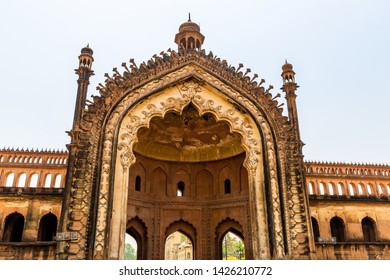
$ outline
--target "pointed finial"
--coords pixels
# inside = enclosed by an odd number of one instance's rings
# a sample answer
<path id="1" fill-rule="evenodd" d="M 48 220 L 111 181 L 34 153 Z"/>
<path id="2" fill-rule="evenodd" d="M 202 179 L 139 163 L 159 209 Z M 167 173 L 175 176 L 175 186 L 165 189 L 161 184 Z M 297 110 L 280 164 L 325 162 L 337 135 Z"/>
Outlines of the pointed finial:
<path id="1" fill-rule="evenodd" d="M 189 12 L 189 17 L 188 21 L 191 22 L 191 17 Z"/>

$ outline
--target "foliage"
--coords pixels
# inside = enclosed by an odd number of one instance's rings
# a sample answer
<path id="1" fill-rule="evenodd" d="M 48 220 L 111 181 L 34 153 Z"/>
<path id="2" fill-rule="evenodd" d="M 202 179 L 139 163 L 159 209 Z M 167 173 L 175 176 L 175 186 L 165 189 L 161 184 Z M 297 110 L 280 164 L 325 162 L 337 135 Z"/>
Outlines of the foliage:
<path id="1" fill-rule="evenodd" d="M 222 255 L 224 260 L 228 259 L 229 260 L 241 260 L 245 259 L 245 250 L 244 245 L 240 238 L 239 238 L 235 235 L 229 232 L 225 235 L 225 236 L 222 243 Z"/>
<path id="2" fill-rule="evenodd" d="M 137 258 L 136 259 L 136 254 L 135 249 L 130 245 L 132 244 L 126 243 L 125 246 L 124 255 L 124 259 L 127 260 L 136 260 Z"/>

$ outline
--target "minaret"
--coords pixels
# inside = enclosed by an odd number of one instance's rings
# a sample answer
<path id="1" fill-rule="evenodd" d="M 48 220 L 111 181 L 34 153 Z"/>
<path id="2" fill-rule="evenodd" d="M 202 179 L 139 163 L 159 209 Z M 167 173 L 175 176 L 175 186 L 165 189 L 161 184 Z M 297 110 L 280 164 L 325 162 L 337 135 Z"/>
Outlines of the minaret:
<path id="1" fill-rule="evenodd" d="M 300 149 L 300 153 L 302 153 L 302 145 L 300 135 L 296 102 L 296 98 L 297 96 L 295 92 L 299 86 L 295 82 L 295 72 L 292 70 L 293 68 L 292 64 L 288 63 L 286 59 L 286 63 L 282 67 L 283 71 L 281 75 L 283 80 L 283 87 L 281 88 L 286 94 L 285 98 L 286 98 L 288 110 L 289 119 L 293 126 L 295 134 L 295 139 L 299 144 Z"/>
<path id="2" fill-rule="evenodd" d="M 94 73 L 92 69 L 93 56 L 93 51 L 88 45 L 82 49 L 79 58 L 79 68 L 74 70 L 79 77 L 77 81 L 78 85 L 72 130 L 67 133 L 70 135 L 71 139 L 70 143 L 66 145 L 69 151 L 68 162 L 62 206 L 61 215 L 59 222 L 57 235 L 66 236 L 62 233 L 68 232 L 72 232 L 79 238 L 77 235 L 77 231 L 68 226 L 74 224 L 70 219 L 71 213 L 74 209 L 70 205 L 71 197 L 76 193 L 81 193 L 81 191 L 74 186 L 73 177 L 76 167 L 75 168 L 76 154 L 81 151 L 78 146 L 80 142 L 79 134 L 83 131 L 80 127 L 82 115 L 85 109 L 87 92 L 89 83 L 89 79 Z M 68 251 L 72 249 L 70 249 L 69 239 L 57 237 L 57 246 L 56 259 L 68 259 L 69 257 Z"/>
<path id="3" fill-rule="evenodd" d="M 205 38 L 203 34 L 200 33 L 200 29 L 199 25 L 191 21 L 190 14 L 189 17 L 188 21 L 180 25 L 179 29 L 179 33 L 177 33 L 174 40 L 177 45 L 178 43 L 178 49 L 193 49 L 200 50 Z"/>
<path id="4" fill-rule="evenodd" d="M 296 191 L 300 200 L 303 202 L 303 208 L 301 208 L 302 217 L 304 217 L 301 222 L 306 226 L 308 240 L 309 254 L 313 259 L 313 254 L 315 254 L 315 242 L 311 223 L 309 207 L 309 198 L 307 191 L 302 150 L 304 143 L 301 141 L 296 102 L 296 98 L 297 96 L 295 92 L 299 87 L 295 81 L 295 73 L 291 64 L 286 61 L 282 68 L 283 71 L 281 75 L 283 80 L 283 87 L 281 88 L 286 94 L 285 99 L 286 97 L 289 119 L 293 128 L 294 137 L 291 142 L 288 163 L 290 166 L 292 172 L 290 180 L 291 184 L 291 189 Z M 302 233 L 298 234 L 302 236 Z"/>
<path id="5" fill-rule="evenodd" d="M 81 120 L 82 114 L 85 108 L 86 98 L 89 83 L 89 79 L 94 73 L 92 69 L 92 62 L 94 61 L 93 56 L 93 51 L 88 44 L 86 47 L 82 48 L 81 53 L 79 57 L 79 68 L 74 70 L 79 77 L 77 81 L 78 85 L 74 116 L 73 125 L 73 131 L 79 125 Z"/>

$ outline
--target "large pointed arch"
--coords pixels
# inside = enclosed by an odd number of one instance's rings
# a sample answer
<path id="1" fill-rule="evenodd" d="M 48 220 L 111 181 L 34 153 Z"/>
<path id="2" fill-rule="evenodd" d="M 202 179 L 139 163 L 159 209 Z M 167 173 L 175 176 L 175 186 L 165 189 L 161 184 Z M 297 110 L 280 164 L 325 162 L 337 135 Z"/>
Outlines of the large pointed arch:
<path id="1" fill-rule="evenodd" d="M 177 84 L 172 85 L 165 89 L 154 93 L 138 103 L 130 102 L 132 96 L 137 94 L 130 95 L 127 101 L 117 106 L 117 113 L 112 113 L 106 127 L 105 142 L 110 141 L 112 145 L 104 145 L 109 148 L 103 150 L 103 165 L 109 165 L 111 155 L 116 154 L 114 167 L 115 171 L 112 202 L 114 208 L 121 209 L 113 214 L 111 220 L 106 223 L 124 226 L 124 220 L 123 215 L 126 211 L 127 183 L 129 166 L 135 162 L 135 157 L 132 148 L 137 139 L 137 132 L 139 128 L 148 126 L 151 119 L 156 116 L 163 117 L 169 111 L 176 111 L 180 114 L 186 106 L 191 103 L 201 115 L 205 113 L 211 113 L 219 120 L 227 122 L 231 131 L 239 134 L 242 139 L 242 146 L 246 153 L 244 164 L 249 174 L 250 209 L 251 225 L 259 234 L 252 239 L 255 258 L 270 258 L 270 240 L 276 240 L 274 246 L 278 257 L 283 257 L 285 249 L 280 204 L 278 168 L 276 161 L 276 149 L 273 134 L 261 111 L 249 100 L 245 100 L 246 110 L 230 97 L 240 100 L 242 96 L 237 92 L 232 96 L 215 88 L 193 76 Z M 121 258 L 120 246 L 123 242 L 120 232 L 124 230 L 118 230 L 111 227 L 109 245 L 108 258 Z M 107 197 L 102 191 L 110 189 L 107 180 L 101 180 L 101 194 Z M 274 236 L 270 239 L 267 222 L 272 220 L 275 226 L 272 232 Z M 186 70 L 200 74 L 197 68 L 188 66 Z M 103 178 L 114 172 L 107 173 L 105 169 L 101 175 Z M 100 210 L 107 213 L 103 202 Z M 112 146 L 118 149 L 113 154 Z M 267 162 L 267 168 L 265 168 L 264 156 Z M 105 215 L 97 215 L 102 218 L 107 219 Z M 117 142 L 110 136 L 116 136 Z M 272 201 L 271 205 L 267 205 L 267 201 Z M 113 127 L 116 134 L 112 135 Z"/>
<path id="2" fill-rule="evenodd" d="M 307 227 L 311 227 L 303 217 L 308 215 L 307 208 L 301 206 L 302 191 L 299 185 L 288 189 L 288 178 L 294 162 L 286 162 L 293 157 L 286 152 L 289 148 L 287 140 L 291 132 L 287 118 L 282 116 L 281 111 L 269 91 L 219 60 L 202 52 L 177 54 L 173 52 L 172 57 L 159 61 L 161 67 L 153 68 L 140 68 L 138 72 L 131 72 L 127 69 L 123 76 L 117 72 L 112 78 L 108 76 L 105 85 L 100 86 L 101 96 L 93 97 L 94 101 L 85 112 L 80 127 L 82 133 L 72 135 L 75 149 L 72 151 L 69 176 L 67 186 L 68 207 L 63 209 L 61 226 L 62 230 L 71 229 L 88 238 L 88 242 L 83 240 L 77 243 L 63 242 L 58 245 L 59 254 L 68 254 L 63 250 L 67 245 L 75 258 L 116 259 L 120 258 L 126 219 L 123 214 L 126 208 L 126 202 L 122 198 L 127 197 L 128 183 L 128 171 L 135 159 L 132 146 L 136 141 L 137 130 L 141 127 L 147 127 L 151 118 L 155 116 L 163 117 L 166 112 L 174 110 L 180 113 L 187 104 L 192 103 L 201 114 L 208 112 L 214 115 L 218 121 L 224 121 L 229 124 L 231 131 L 240 134 L 242 138 L 242 146 L 246 153 L 244 165 L 248 172 L 250 205 L 248 212 L 248 219 L 256 235 L 250 242 L 254 251 L 254 258 L 271 258 L 271 252 L 275 252 L 273 258 L 283 258 L 286 253 L 295 259 L 302 255 L 307 256 Z M 86 161 L 85 166 L 79 167 L 80 162 Z M 73 190 L 77 190 L 79 195 L 73 196 Z M 113 224 L 121 225 L 114 231 Z M 82 205 L 78 209 L 73 205 Z M 93 225 L 87 228 L 87 224 Z"/>

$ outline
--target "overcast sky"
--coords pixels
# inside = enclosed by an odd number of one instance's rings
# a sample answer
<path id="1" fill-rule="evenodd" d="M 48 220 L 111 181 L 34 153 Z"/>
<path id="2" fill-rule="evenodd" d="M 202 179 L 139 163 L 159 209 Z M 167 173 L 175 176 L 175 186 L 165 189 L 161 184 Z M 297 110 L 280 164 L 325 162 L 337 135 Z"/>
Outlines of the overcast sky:
<path id="1" fill-rule="evenodd" d="M 22 0 L 15 1 L 3 0 L 0 12 L 0 82 L 0 147 L 11 147 L 64 149 L 70 139 L 64 131 L 71 130 L 77 86 L 74 70 L 78 65 L 78 56 L 82 47 L 89 43 L 94 52 L 94 75 L 91 79 L 88 95 L 96 94 L 96 85 L 105 80 L 104 73 L 112 73 L 112 69 L 134 58 L 138 64 L 149 59 L 152 55 L 176 46 L 173 40 L 180 24 L 187 20 L 190 11 L 192 20 L 200 25 L 201 31 L 206 37 L 203 47 L 234 66 L 242 64 L 274 87 L 273 94 L 281 92 L 281 67 L 286 59 L 293 64 L 299 86 L 297 103 L 302 138 L 305 144 L 304 151 L 306 160 L 378 163 L 390 163 L 390 106 L 390 1 L 386 0 L 312 0 L 200 1 L 127 1 L 123 0 L 97 1 L 68 0 L 64 1 Z"/>

